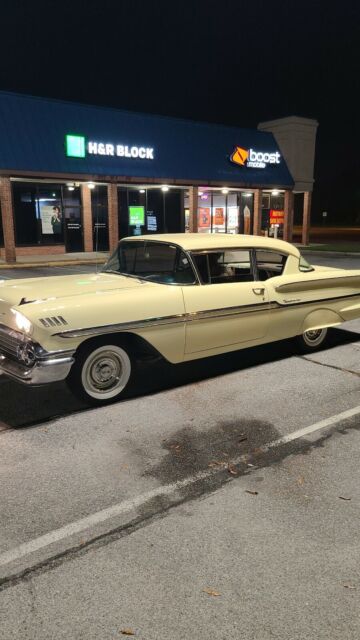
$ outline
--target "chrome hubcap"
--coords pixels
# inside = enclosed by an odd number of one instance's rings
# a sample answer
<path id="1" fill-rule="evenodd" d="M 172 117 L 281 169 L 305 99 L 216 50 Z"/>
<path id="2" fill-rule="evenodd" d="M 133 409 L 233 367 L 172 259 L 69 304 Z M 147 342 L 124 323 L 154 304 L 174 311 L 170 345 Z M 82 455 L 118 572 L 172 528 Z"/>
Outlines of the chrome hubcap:
<path id="1" fill-rule="evenodd" d="M 305 343 L 311 346 L 315 346 L 321 343 L 324 339 L 326 335 L 327 331 L 327 329 L 319 329 L 315 330 L 310 330 L 304 333 L 303 335 Z"/>
<path id="2" fill-rule="evenodd" d="M 89 395 L 95 398 L 105 399 L 114 397 L 120 393 L 125 387 L 129 380 L 131 372 L 131 363 L 127 354 L 122 348 L 115 345 L 99 347 L 90 354 L 84 364 L 82 372 L 82 381 L 84 388 Z"/>

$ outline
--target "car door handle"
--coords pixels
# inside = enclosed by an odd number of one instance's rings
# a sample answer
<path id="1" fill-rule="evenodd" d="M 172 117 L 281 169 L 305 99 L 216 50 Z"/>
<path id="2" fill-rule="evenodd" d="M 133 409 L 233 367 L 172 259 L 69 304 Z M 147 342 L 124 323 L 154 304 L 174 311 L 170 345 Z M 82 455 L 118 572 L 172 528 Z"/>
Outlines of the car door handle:
<path id="1" fill-rule="evenodd" d="M 257 288 L 253 288 L 253 292 L 257 295 L 263 295 L 265 293 L 265 289 L 264 287 L 261 287 Z"/>

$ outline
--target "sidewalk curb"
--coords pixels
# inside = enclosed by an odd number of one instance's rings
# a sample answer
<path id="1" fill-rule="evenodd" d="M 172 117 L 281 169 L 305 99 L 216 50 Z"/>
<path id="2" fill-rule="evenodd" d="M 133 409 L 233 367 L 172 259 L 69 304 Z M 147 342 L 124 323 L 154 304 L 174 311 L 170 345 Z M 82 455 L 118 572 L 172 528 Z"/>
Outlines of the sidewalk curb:
<path id="1" fill-rule="evenodd" d="M 84 260 L 72 261 L 60 261 L 28 263 L 0 263 L 0 269 L 15 269 L 30 268 L 48 267 L 69 266 L 92 265 L 102 265 L 106 263 L 106 260 L 95 261 L 93 260 Z"/>

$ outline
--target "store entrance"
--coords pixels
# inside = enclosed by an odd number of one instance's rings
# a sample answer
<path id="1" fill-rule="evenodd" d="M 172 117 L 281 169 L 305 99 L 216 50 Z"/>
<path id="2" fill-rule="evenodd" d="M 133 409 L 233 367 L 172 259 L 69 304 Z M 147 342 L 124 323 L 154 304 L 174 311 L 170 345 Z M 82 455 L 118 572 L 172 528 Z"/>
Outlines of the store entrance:
<path id="1" fill-rule="evenodd" d="M 65 207 L 65 246 L 66 252 L 83 252 L 82 224 L 81 219 L 81 213 L 80 208 L 76 210 Z"/>

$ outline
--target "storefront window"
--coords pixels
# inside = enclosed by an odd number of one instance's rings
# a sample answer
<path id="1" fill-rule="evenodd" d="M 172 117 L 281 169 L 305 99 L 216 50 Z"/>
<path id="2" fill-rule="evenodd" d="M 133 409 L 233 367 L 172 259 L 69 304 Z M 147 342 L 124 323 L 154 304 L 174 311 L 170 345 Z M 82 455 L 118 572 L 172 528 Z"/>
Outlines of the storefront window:
<path id="1" fill-rule="evenodd" d="M 184 208 L 183 199 L 183 190 L 170 188 L 166 192 L 159 188 L 152 187 L 144 189 L 137 186 L 135 187 L 120 187 L 118 191 L 119 213 L 119 237 L 148 234 L 161 233 L 174 233 L 184 231 L 184 219 L 183 212 Z"/>
<path id="2" fill-rule="evenodd" d="M 80 188 L 77 187 L 70 191 L 65 185 L 23 182 L 15 181 L 13 187 L 15 233 L 17 246 L 36 245 L 60 245 L 65 244 L 67 251 L 82 251 L 82 228 L 81 215 Z"/>
<path id="3" fill-rule="evenodd" d="M 282 192 L 276 191 L 274 192 L 263 193 L 262 198 L 262 212 L 261 229 L 270 236 L 283 237 L 284 205 L 284 193 Z"/>
<path id="4" fill-rule="evenodd" d="M 207 191 L 203 190 L 199 195 L 198 200 L 198 233 L 229 233 L 234 234 L 243 233 L 252 234 L 253 206 L 253 194 L 247 192 L 229 191 L 229 193 L 223 193 L 219 190 Z M 184 203 L 185 209 L 186 229 L 189 230 L 189 197 L 186 195 Z"/>

